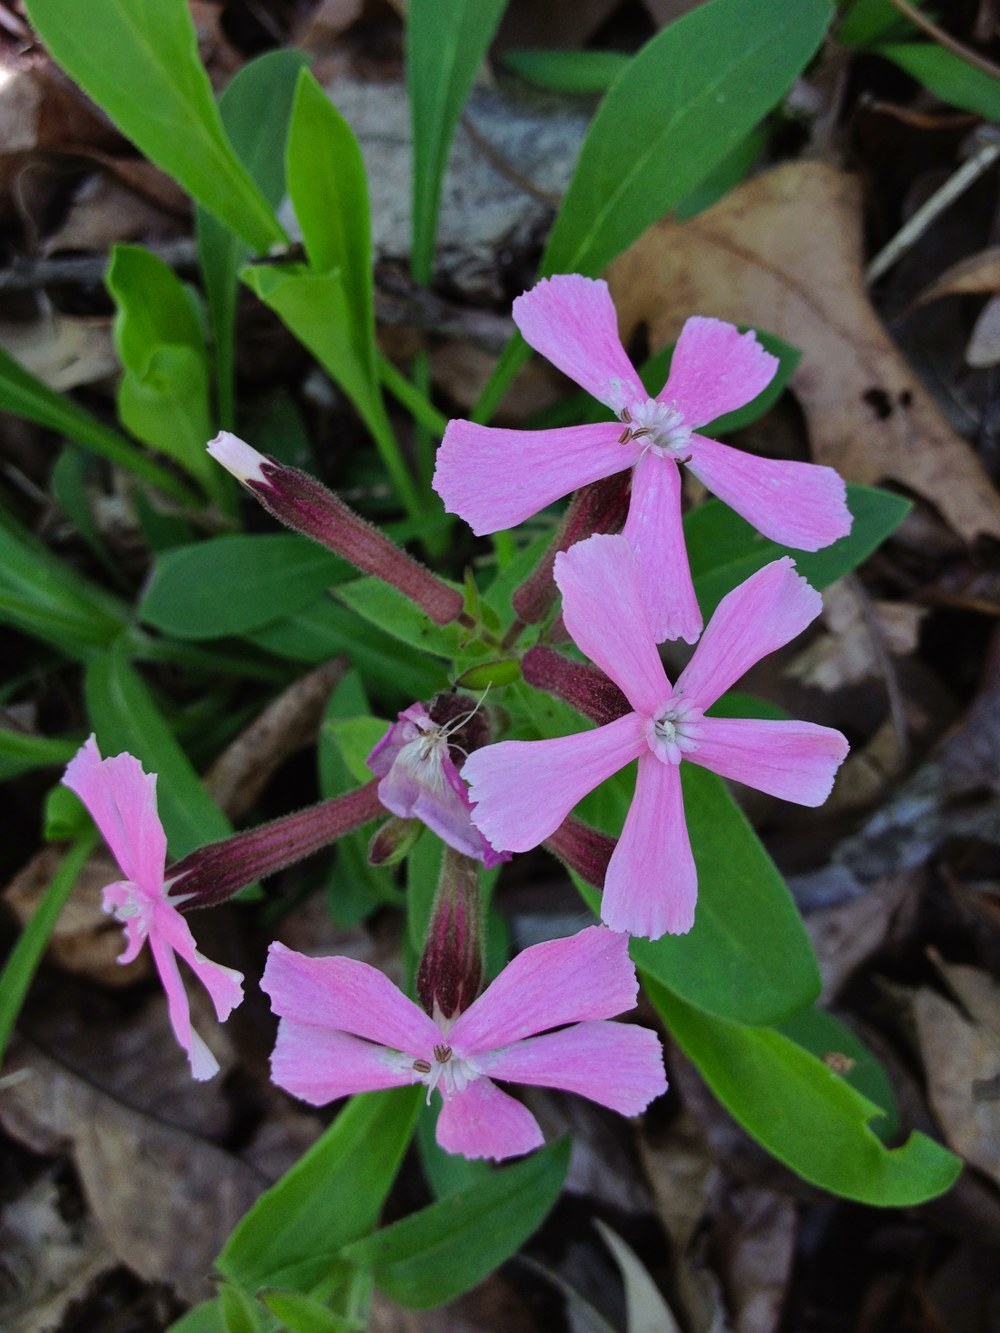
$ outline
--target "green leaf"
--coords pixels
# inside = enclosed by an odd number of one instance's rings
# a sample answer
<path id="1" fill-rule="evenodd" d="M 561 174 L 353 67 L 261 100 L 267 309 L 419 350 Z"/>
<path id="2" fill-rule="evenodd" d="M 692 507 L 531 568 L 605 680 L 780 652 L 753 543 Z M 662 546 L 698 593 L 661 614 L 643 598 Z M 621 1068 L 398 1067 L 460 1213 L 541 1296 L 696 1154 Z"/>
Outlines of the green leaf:
<path id="1" fill-rule="evenodd" d="M 347 1102 L 330 1127 L 276 1185 L 267 1190 L 240 1221 L 217 1259 L 218 1270 L 231 1281 L 250 1290 L 272 1285 L 307 1291 L 325 1275 L 341 1248 L 367 1234 L 375 1224 L 413 1132 L 423 1090 L 419 1085 L 409 1088 L 358 1095 Z"/>
<path id="2" fill-rule="evenodd" d="M 174 177 L 182 187 L 259 253 L 286 239 L 273 214 L 227 140 L 210 82 L 198 56 L 197 35 L 186 0 L 89 0 L 83 9 L 75 0 L 27 0 L 28 17 L 52 56 L 150 160 Z"/>
<path id="3" fill-rule="evenodd" d="M 409 646 L 443 658 L 452 659 L 460 653 L 466 631 L 454 623 L 442 626 L 436 624 L 410 600 L 395 588 L 373 576 L 352 581 L 338 586 L 335 597 L 365 620 L 383 629 Z"/>
<path id="4" fill-rule="evenodd" d="M 120 648 L 116 648 L 94 659 L 86 669 L 85 689 L 88 711 L 93 722 L 102 755 L 108 756 L 127 750 L 141 760 L 145 771 L 158 774 L 157 794 L 158 806 L 172 856 L 180 858 L 201 845 L 229 836 L 232 827 L 207 792 L 146 685 Z"/>
<path id="5" fill-rule="evenodd" d="M 249 1294 L 230 1284 L 223 1284 L 218 1297 L 226 1333 L 264 1333 L 263 1317 L 260 1308 Z"/>
<path id="6" fill-rule="evenodd" d="M 788 89 L 820 45 L 833 13 L 829 0 L 708 0 L 658 33 L 634 56 L 603 100 L 586 136 L 569 188 L 563 198 L 542 259 L 540 275 L 574 272 L 596 277 L 653 222 L 684 201 L 727 157 Z M 473 413 L 475 421 L 488 420 L 517 370 L 528 358 L 529 350 L 518 334 L 509 342 Z"/>
<path id="7" fill-rule="evenodd" d="M 406 46 L 406 74 L 413 136 L 412 237 L 411 270 L 416 281 L 427 285 L 431 279 L 441 189 L 457 121 L 505 9 L 507 0 L 412 0 L 407 9 Z"/>
<path id="8" fill-rule="evenodd" d="M 406 703 L 428 698 L 448 684 L 448 676 L 443 664 L 431 658 L 401 652 L 398 640 L 328 597 L 323 597 L 301 612 L 276 622 L 246 636 L 258 646 L 296 661 L 316 663 L 341 653 L 345 654 L 369 682 L 394 700 L 405 699 Z"/>
<path id="9" fill-rule="evenodd" d="M 315 1298 L 301 1293 L 278 1290 L 260 1292 L 258 1298 L 281 1322 L 281 1327 L 292 1333 L 363 1333 L 366 1325 L 358 1320 L 337 1313 Z"/>
<path id="10" fill-rule="evenodd" d="M 890 0 L 857 0 L 847 6 L 847 13 L 836 23 L 835 38 L 842 44 L 853 47 L 866 46 L 897 30 L 902 36 L 913 31 L 913 23 L 901 13 Z"/>
<path id="11" fill-rule="evenodd" d="M 349 671 L 331 693 L 317 741 L 320 792 L 324 799 L 337 796 L 373 778 L 363 759 L 385 732 L 387 724 L 367 716 L 370 708 L 358 671 Z M 401 896 L 390 869 L 369 864 L 367 852 L 374 824 L 341 837 L 334 848 L 334 868 L 327 882 L 326 901 L 329 912 L 338 925 L 353 925 L 369 916 L 376 907 L 387 902 L 399 905 Z M 366 741 L 358 734 L 367 724 L 371 745 L 361 753 Z"/>
<path id="12" fill-rule="evenodd" d="M 221 1304 L 219 1299 L 199 1303 L 170 1326 L 169 1333 L 227 1333 Z"/>
<path id="13" fill-rule="evenodd" d="M 31 982 L 60 913 L 75 885 L 85 862 L 96 844 L 96 832 L 91 831 L 80 838 L 67 852 L 34 913 L 22 931 L 0 974 L 0 1062 Z"/>
<path id="14" fill-rule="evenodd" d="M 139 610 L 141 619 L 166 633 L 186 640 L 205 640 L 257 630 L 308 607 L 330 586 L 350 577 L 355 571 L 347 562 L 298 534 L 278 534 L 230 535 L 171 549 L 158 557 Z"/>
<path id="15" fill-rule="evenodd" d="M 681 767 L 686 820 L 698 874 L 698 898 L 694 928 L 685 936 L 665 936 L 655 941 L 634 938 L 630 949 L 635 963 L 690 1004 L 727 1020 L 759 1024 L 776 1022 L 811 1004 L 820 992 L 820 978 L 810 941 L 786 884 L 721 778 L 689 762 Z M 634 788 L 631 765 L 580 807 L 583 817 L 617 836 Z M 598 911 L 600 895 L 572 876 L 587 902 Z"/>
<path id="16" fill-rule="evenodd" d="M 875 53 L 891 61 L 933 93 L 941 101 L 993 121 L 1000 120 L 1000 80 L 975 67 L 956 54 L 933 42 L 908 42 L 875 47 Z"/>
<path id="17" fill-rule="evenodd" d="M 45 767 L 65 764 L 73 757 L 80 745 L 80 741 L 26 734 L 3 727 L 0 731 L 0 781 L 5 781 L 22 773 Z"/>
<path id="18" fill-rule="evenodd" d="M 684 221 L 710 208 L 749 176 L 760 161 L 767 146 L 769 137 L 766 125 L 762 124 L 756 127 L 735 145 L 717 165 L 673 210 L 673 216 L 678 221 Z"/>
<path id="19" fill-rule="evenodd" d="M 697 598 L 707 620 L 723 596 L 764 565 L 787 554 L 794 558 L 797 570 L 817 589 L 823 589 L 863 563 L 899 525 L 910 508 L 910 502 L 892 493 L 874 488 L 848 485 L 848 506 L 855 520 L 850 535 L 813 554 L 784 548 L 764 537 L 720 501 L 709 500 L 685 516 L 685 536 Z"/>
<path id="20" fill-rule="evenodd" d="M 127 625 L 128 612 L 116 598 L 74 570 L 0 508 L 0 623 L 12 624 L 72 657 L 86 660 L 115 640 Z"/>
<path id="21" fill-rule="evenodd" d="M 856 1091 L 878 1107 L 882 1114 L 873 1122 L 873 1131 L 884 1141 L 891 1141 L 899 1132 L 899 1118 L 896 1098 L 886 1071 L 874 1055 L 853 1031 L 833 1015 L 822 1009 L 812 1007 L 795 1014 L 777 1025 L 780 1032 L 828 1064 Z M 850 1066 L 844 1073 L 837 1067 L 837 1057 L 845 1057 Z"/>
<path id="22" fill-rule="evenodd" d="M 26 370 L 0 348 L 0 409 L 53 430 L 91 450 L 180 501 L 194 501 L 194 494 L 163 465 L 148 457 L 132 442 L 97 419 L 67 396 L 53 390 Z"/>
<path id="23" fill-rule="evenodd" d="M 580 50 L 520 49 L 504 52 L 503 63 L 525 80 L 545 89 L 571 94 L 603 94 L 633 58 L 621 52 L 600 50 Z"/>
<path id="24" fill-rule="evenodd" d="M 570 1140 L 566 1137 L 519 1162 L 498 1171 L 468 1190 L 457 1192 L 343 1250 L 343 1258 L 373 1273 L 375 1284 L 387 1297 L 408 1308 L 426 1308 L 448 1302 L 475 1285 L 514 1253 L 533 1234 L 558 1199 L 569 1163 Z"/>
<path id="25" fill-rule="evenodd" d="M 961 1171 L 961 1161 L 928 1137 L 914 1131 L 904 1145 L 890 1150 L 884 1146 L 868 1124 L 881 1111 L 803 1046 L 771 1028 L 743 1025 L 706 1014 L 686 1004 L 654 981 L 646 989 L 674 1037 L 696 1065 L 717 1098 L 761 1145 L 805 1179 L 833 1193 L 875 1206 L 910 1206 L 945 1193 Z"/>
<path id="26" fill-rule="evenodd" d="M 277 208 L 285 193 L 285 142 L 298 73 L 307 58 L 302 52 L 289 49 L 268 52 L 247 63 L 233 78 L 219 98 L 220 118 L 236 153 L 271 208 Z M 222 427 L 231 430 L 235 424 L 234 395 L 234 338 L 239 271 L 250 255 L 245 243 L 200 205 L 195 215 L 199 260 L 212 323 L 219 414 Z"/>
<path id="27" fill-rule="evenodd" d="M 833 12 L 828 0 L 711 0 L 667 26 L 638 52 L 606 95 L 586 137 L 577 166 L 548 239 L 541 267 L 542 274 L 573 272 L 595 275 L 633 242 L 644 229 L 687 196 L 777 102 L 811 58 L 825 34 Z"/>
<path id="28" fill-rule="evenodd" d="M 173 457 L 208 490 L 217 490 L 224 480 L 218 467 L 206 452 L 205 445 L 212 432 L 207 355 L 197 310 L 188 289 L 162 259 L 141 247 L 118 244 L 114 247 L 106 284 L 117 306 L 114 330 L 116 347 L 125 370 L 119 389 L 118 405 L 122 420 L 138 438 Z"/>

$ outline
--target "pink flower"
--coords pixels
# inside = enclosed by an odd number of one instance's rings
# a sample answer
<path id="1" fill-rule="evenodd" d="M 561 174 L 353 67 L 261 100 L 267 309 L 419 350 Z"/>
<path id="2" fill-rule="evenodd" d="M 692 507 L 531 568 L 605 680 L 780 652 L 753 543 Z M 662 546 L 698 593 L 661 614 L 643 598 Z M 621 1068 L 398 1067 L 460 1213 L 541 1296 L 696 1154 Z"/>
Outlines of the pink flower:
<path id="1" fill-rule="evenodd" d="M 476 751 L 465 764 L 477 824 L 488 838 L 516 852 L 533 848 L 551 835 L 583 796 L 635 758 L 639 761 L 635 795 L 606 874 L 601 915 L 610 928 L 652 938 L 689 930 L 693 923 L 698 879 L 685 824 L 679 765 L 684 759 L 783 799 L 810 806 L 821 805 L 849 748 L 839 731 L 805 722 L 710 718 L 704 712 L 754 664 L 799 634 L 821 610 L 821 596 L 794 572 L 794 562 L 786 556 L 763 568 L 723 599 L 673 689 L 665 675 L 643 600 L 637 559 L 623 536 L 594 536 L 556 557 L 555 578 L 562 592 L 564 622 L 575 643 L 619 686 L 634 711 L 594 730 L 550 740 L 504 742 Z"/>
<path id="2" fill-rule="evenodd" d="M 574 1091 L 625 1115 L 636 1115 L 666 1089 L 660 1044 L 653 1031 L 604 1020 L 636 1006 L 637 984 L 626 937 L 595 926 L 568 938 L 535 945 L 521 952 L 455 1021 L 433 1020 L 374 967 L 346 957 L 310 958 L 273 943 L 261 985 L 281 1019 L 271 1067 L 275 1083 L 316 1106 L 358 1092 L 421 1083 L 443 1096 L 436 1134 L 442 1149 L 470 1157 L 504 1158 L 529 1152 L 544 1142 L 537 1121 L 525 1107 L 496 1086 L 494 1079 Z"/>
<path id="3" fill-rule="evenodd" d="M 126 947 L 118 961 L 123 964 L 134 961 L 147 937 L 167 998 L 170 1021 L 178 1041 L 187 1054 L 194 1078 L 204 1080 L 218 1072 L 218 1063 L 202 1039 L 192 1030 L 188 1001 L 174 955 L 185 961 L 208 991 L 220 1022 L 242 1001 L 242 974 L 206 959 L 199 953 L 186 920 L 165 895 L 166 837 L 156 809 L 156 774 L 145 774 L 137 758 L 127 752 L 102 760 L 93 734 L 69 764 L 62 781 L 81 799 L 108 844 L 125 878 L 104 889 L 104 910 L 114 915 L 125 927 Z"/>
<path id="4" fill-rule="evenodd" d="M 686 463 L 706 487 L 769 538 L 796 549 L 815 551 L 846 535 L 852 527 L 844 483 L 834 469 L 801 462 L 770 460 L 748 455 L 696 433 L 698 428 L 754 400 L 773 378 L 778 362 L 757 343 L 755 336 L 720 320 L 696 317 L 686 321 L 676 345 L 667 382 L 657 398 L 648 397 L 619 340 L 614 308 L 605 282 L 576 275 L 561 275 L 543 280 L 513 303 L 514 320 L 528 343 L 615 413 L 622 426 L 606 423 L 531 432 L 483 427 L 462 419 L 450 422 L 438 454 L 434 484 L 448 511 L 458 514 L 480 535 L 512 527 L 576 488 L 632 467 L 632 502 L 623 532 L 638 555 L 642 588 L 655 641 L 678 638 L 694 643 L 702 627 L 682 534 L 680 463 Z"/>
<path id="5" fill-rule="evenodd" d="M 450 754 L 449 739 L 456 725 L 442 726 L 434 721 L 422 703 L 416 703 L 398 714 L 398 719 L 368 756 L 367 765 L 379 779 L 378 798 L 385 808 L 402 818 L 418 818 L 455 850 L 481 861 L 487 869 L 510 859 L 509 853 L 495 850 L 473 824 L 468 791 Z"/>

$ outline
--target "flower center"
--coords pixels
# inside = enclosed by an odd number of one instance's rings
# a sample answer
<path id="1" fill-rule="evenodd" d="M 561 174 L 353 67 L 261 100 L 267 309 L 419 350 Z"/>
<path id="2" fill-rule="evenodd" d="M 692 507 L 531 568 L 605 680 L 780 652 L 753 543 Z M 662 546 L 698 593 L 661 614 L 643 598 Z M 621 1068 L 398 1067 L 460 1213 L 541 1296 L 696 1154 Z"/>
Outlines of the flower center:
<path id="1" fill-rule="evenodd" d="M 679 764 L 684 754 L 697 750 L 704 713 L 693 701 L 678 698 L 673 700 L 655 715 L 647 725 L 647 743 L 652 753 L 664 763 Z"/>
<path id="2" fill-rule="evenodd" d="M 618 413 L 619 419 L 626 425 L 619 439 L 619 444 L 640 440 L 661 456 L 673 456 L 679 461 L 686 461 L 684 455 L 690 444 L 692 431 L 685 423 L 683 415 L 671 405 L 649 398 L 645 400 L 635 400 L 624 405 Z"/>
<path id="3" fill-rule="evenodd" d="M 436 1087 L 440 1088 L 442 1096 L 445 1100 L 462 1091 L 480 1076 L 480 1072 L 473 1063 L 455 1055 L 452 1047 L 444 1042 L 435 1045 L 433 1049 L 433 1059 L 419 1058 L 409 1063 L 415 1081 L 425 1084 L 428 1089 L 427 1100 L 429 1105 L 431 1094 Z"/>

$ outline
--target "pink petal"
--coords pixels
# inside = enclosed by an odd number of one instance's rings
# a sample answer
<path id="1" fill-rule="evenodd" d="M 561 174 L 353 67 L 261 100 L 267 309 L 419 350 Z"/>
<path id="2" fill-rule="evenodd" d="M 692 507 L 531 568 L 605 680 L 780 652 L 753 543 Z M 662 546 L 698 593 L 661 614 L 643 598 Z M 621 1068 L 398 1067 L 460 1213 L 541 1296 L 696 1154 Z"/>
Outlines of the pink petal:
<path id="1" fill-rule="evenodd" d="M 175 954 L 166 941 L 155 933 L 150 933 L 150 944 L 155 964 L 167 997 L 169 1018 L 177 1041 L 187 1054 L 193 1077 L 201 1082 L 211 1077 L 220 1069 L 217 1060 L 191 1026 L 189 1003 L 177 965 Z"/>
<path id="2" fill-rule="evenodd" d="M 275 1083 L 310 1104 L 321 1105 L 355 1093 L 405 1085 L 413 1081 L 412 1071 L 406 1069 L 402 1058 L 394 1055 L 383 1047 L 342 1032 L 282 1019 L 279 1023 L 276 1042 L 271 1061 L 272 1078 Z"/>
<path id="3" fill-rule="evenodd" d="M 138 759 L 127 753 L 101 760 L 95 738 L 92 734 L 68 766 L 63 781 L 84 803 L 126 877 L 150 895 L 162 895 L 167 840 L 156 807 L 156 774 L 145 774 Z"/>
<path id="4" fill-rule="evenodd" d="M 784 557 L 762 568 L 722 599 L 704 633 L 691 660 L 676 683 L 675 694 L 684 692 L 702 708 L 707 708 L 763 657 L 783 646 L 805 629 L 822 609 L 822 597 L 796 571 L 791 557 Z"/>
<path id="5" fill-rule="evenodd" d="M 211 998 L 219 1021 L 224 1021 L 243 1000 L 243 977 L 240 972 L 208 959 L 197 948 L 189 924 L 177 909 L 165 902 L 156 906 L 150 931 L 151 940 L 155 937 L 162 938 L 192 970 Z"/>
<path id="6" fill-rule="evenodd" d="M 463 1058 L 494 1049 L 567 1023 L 610 1018 L 636 1006 L 638 987 L 634 967 L 629 957 L 627 937 L 594 925 L 568 938 L 553 940 L 529 947 L 516 956 L 455 1024 L 449 1034 L 449 1042 Z"/>
<path id="7" fill-rule="evenodd" d="M 706 718 L 700 722 L 697 746 L 685 757 L 725 777 L 786 800 L 807 806 L 819 806 L 830 794 L 836 772 L 850 749 L 846 738 L 837 730 L 808 722 L 743 719 Z"/>
<path id="8" fill-rule="evenodd" d="M 662 1047 L 654 1031 L 624 1023 L 590 1022 L 576 1024 L 563 1030 L 519 1041 L 509 1047 L 477 1057 L 477 1065 L 493 1079 L 560 1089 L 582 1095 L 624 1115 L 638 1115 L 656 1097 L 666 1092 Z"/>
<path id="9" fill-rule="evenodd" d="M 470 1084 L 463 1092 L 454 1094 L 443 1104 L 438 1118 L 436 1134 L 438 1144 L 447 1152 L 459 1153 L 471 1159 L 484 1157 L 498 1160 L 527 1153 L 541 1146 L 544 1142 L 540 1128 L 529 1110 L 485 1078 L 480 1078 Z"/>
<path id="10" fill-rule="evenodd" d="M 846 484 L 833 468 L 802 462 L 760 458 L 698 435 L 692 438 L 690 469 L 707 488 L 771 540 L 799 550 L 816 551 L 849 534 L 853 520 L 846 503 Z"/>
<path id="11" fill-rule="evenodd" d="M 681 518 L 681 481 L 679 467 L 672 457 L 659 457 L 650 449 L 634 468 L 630 506 L 623 533 L 635 552 L 639 563 L 642 595 L 655 643 L 681 638 L 690 644 L 696 642 L 702 630 L 702 616 L 693 587 Z"/>
<path id="12" fill-rule="evenodd" d="M 433 723 L 424 705 L 418 702 L 399 713 L 397 722 L 391 724 L 383 737 L 373 748 L 367 758 L 366 765 L 376 777 L 386 777 L 396 759 L 405 746 L 421 735 L 425 727 Z"/>
<path id="13" fill-rule="evenodd" d="M 556 555 L 554 576 L 563 596 L 563 616 L 567 630 L 581 651 L 599 666 L 619 686 L 637 712 L 650 716 L 670 695 L 670 689 L 648 620 L 640 587 L 640 571 L 633 549 L 623 536 L 595 535 Z"/>
<path id="14" fill-rule="evenodd" d="M 617 411 L 623 403 L 646 395 L 620 341 L 614 306 L 606 282 L 571 274 L 544 279 L 513 302 L 513 318 L 527 343 L 597 399 Z"/>
<path id="15" fill-rule="evenodd" d="M 535 741 L 506 741 L 476 750 L 463 765 L 463 775 L 470 783 L 474 822 L 493 846 L 519 852 L 535 847 L 557 829 L 568 813 L 585 795 L 640 754 L 646 745 L 643 719 L 632 712 L 600 728 L 560 738 Z"/>
<path id="16" fill-rule="evenodd" d="M 601 906 L 602 920 L 613 930 L 655 939 L 665 934 L 684 934 L 693 926 L 697 891 L 697 874 L 686 825 L 679 765 L 661 762 L 653 753 L 640 757 L 635 795 L 618 842 L 608 866 Z"/>
<path id="17" fill-rule="evenodd" d="M 270 947 L 261 987 L 271 998 L 272 1010 L 281 1017 L 310 1026 L 344 1031 L 406 1053 L 422 1056 L 440 1040 L 440 1029 L 419 1007 L 402 994 L 385 975 L 370 965 L 345 957 L 308 958 L 275 941 Z"/>
<path id="18" fill-rule="evenodd" d="M 780 363 L 758 343 L 752 330 L 741 334 L 734 325 L 714 318 L 694 317 L 687 320 L 678 339 L 673 355 L 668 379 L 657 399 L 675 406 L 683 415 L 687 426 L 694 429 L 749 403 L 771 383 Z"/>
<path id="19" fill-rule="evenodd" d="M 616 424 L 602 423 L 535 431 L 484 427 L 465 420 L 451 420 L 438 451 L 433 485 L 448 511 L 459 515 L 480 536 L 517 525 L 578 488 L 630 467 L 638 455 L 638 445 L 617 443 L 621 428 Z"/>

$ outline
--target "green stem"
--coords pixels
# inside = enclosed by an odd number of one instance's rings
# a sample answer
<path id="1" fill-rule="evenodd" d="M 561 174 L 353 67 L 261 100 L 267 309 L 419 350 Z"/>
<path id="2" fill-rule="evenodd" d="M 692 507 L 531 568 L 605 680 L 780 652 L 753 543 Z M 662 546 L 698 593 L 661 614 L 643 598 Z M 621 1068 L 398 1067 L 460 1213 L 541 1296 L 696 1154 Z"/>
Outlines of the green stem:
<path id="1" fill-rule="evenodd" d="M 443 435 L 449 420 L 431 403 L 424 393 L 404 375 L 383 355 L 379 353 L 378 362 L 379 377 L 386 388 L 411 414 L 416 421 L 427 429 L 430 433 L 439 438 Z"/>
<path id="2" fill-rule="evenodd" d="M 3 1054 L 31 982 L 59 916 L 97 839 L 96 829 L 84 834 L 76 841 L 62 861 L 34 914 L 23 930 L 0 976 L 0 1060 Z"/>

